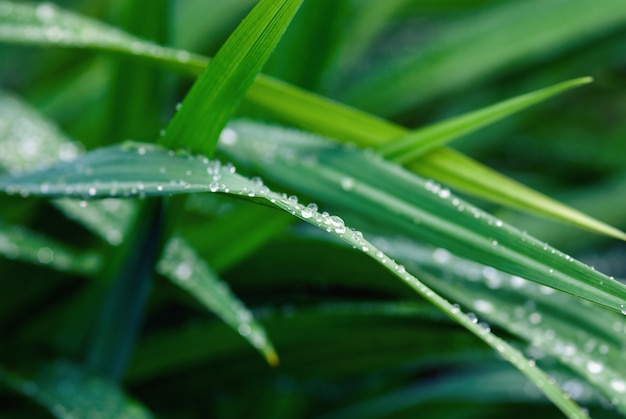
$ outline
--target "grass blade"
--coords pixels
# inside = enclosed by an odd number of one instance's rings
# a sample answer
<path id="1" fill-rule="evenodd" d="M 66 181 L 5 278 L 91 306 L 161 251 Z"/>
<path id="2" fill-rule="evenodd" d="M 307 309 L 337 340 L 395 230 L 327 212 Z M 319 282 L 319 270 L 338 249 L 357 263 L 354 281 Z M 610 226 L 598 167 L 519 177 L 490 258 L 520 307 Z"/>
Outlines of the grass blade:
<path id="1" fill-rule="evenodd" d="M 20 226 L 8 226 L 0 221 L 0 255 L 12 260 L 14 259 L 36 264 L 64 272 L 86 275 L 95 273 L 101 268 L 103 260 L 100 255 L 94 252 L 82 252 L 71 248 L 66 245 L 28 230 Z"/>
<path id="2" fill-rule="evenodd" d="M 204 72 L 193 86 L 185 98 L 180 109 L 173 118 L 159 143 L 171 149 L 186 148 L 193 152 L 211 156 L 216 146 L 219 135 L 241 100 L 270 55 L 298 9 L 302 0 L 261 0 L 238 27 L 211 61 Z"/>
<path id="3" fill-rule="evenodd" d="M 151 418 L 152 416 L 148 410 L 136 402 L 130 399 L 114 384 L 91 375 L 82 369 L 69 363 L 59 361 L 44 368 L 35 378 L 25 378 L 0 368 L 0 379 L 17 391 L 34 400 L 49 410 L 52 415 L 61 419 L 96 417 L 121 417 L 133 419 Z"/>
<path id="4" fill-rule="evenodd" d="M 56 166 L 46 170 L 24 175 L 0 178 L 0 189 L 18 191 L 23 195 L 34 194 L 44 196 L 67 194 L 71 196 L 100 197 L 121 193 L 128 196 L 145 196 L 204 191 L 221 192 L 242 196 L 262 198 L 270 203 L 315 226 L 324 230 L 371 257 L 455 321 L 497 351 L 537 385 L 546 396 L 570 418 L 583 418 L 588 417 L 548 376 L 508 343 L 492 334 L 472 317 L 465 314 L 433 291 L 365 239 L 361 233 L 347 227 L 341 218 L 318 212 L 316 208 L 298 203 L 296 199 L 274 193 L 261 183 L 251 181 L 236 174 L 233 166 L 222 166 L 203 157 L 192 157 L 171 152 L 146 144 L 128 144 L 123 147 L 111 147 L 87 154 L 77 161 Z M 99 180 L 96 187 L 89 177 L 76 170 L 76 166 L 89 167 L 93 176 Z M 190 179 L 182 182 L 176 180 L 179 171 Z M 41 182 L 47 182 L 46 192 L 41 192 Z M 164 164 L 168 168 L 166 177 L 160 169 Z M 174 182 L 168 182 L 167 191 L 164 186 L 167 178 Z M 609 294 L 600 300 L 615 298 Z"/>
<path id="5" fill-rule="evenodd" d="M 254 320 L 252 313 L 233 295 L 225 284 L 217 275 L 196 253 L 186 242 L 179 237 L 172 237 L 164 248 L 164 253 L 157 266 L 157 271 L 188 292 L 248 341 L 263 354 L 269 364 L 273 366 L 278 365 L 278 357 L 262 326 Z"/>
<path id="6" fill-rule="evenodd" d="M 230 126 L 237 135 L 236 147 L 226 144 L 221 148 L 231 158 L 243 164 L 251 164 L 265 178 L 279 183 L 282 187 L 297 190 L 321 201 L 331 202 L 334 206 L 393 228 L 400 234 L 408 234 L 437 246 L 443 247 L 463 256 L 597 303 L 618 312 L 624 309 L 626 302 L 626 286 L 576 261 L 570 257 L 509 226 L 467 203 L 453 196 L 449 190 L 411 174 L 371 153 L 340 147 L 311 134 L 247 122 L 239 122 Z"/>
<path id="7" fill-rule="evenodd" d="M 385 144 L 377 151 L 387 158 L 403 164 L 407 164 L 417 159 L 436 147 L 441 146 L 455 139 L 489 125 L 531 106 L 542 102 L 556 95 L 568 90 L 591 82 L 591 78 L 587 77 L 568 81 L 536 91 L 532 92 L 462 115 L 412 131 L 404 137 Z"/>
<path id="8" fill-rule="evenodd" d="M 135 37 L 91 19 L 52 7 L 52 14 L 46 7 L 43 14 L 49 18 L 38 19 L 35 6 L 0 1 L 0 40 L 31 45 L 67 47 L 85 47 L 127 54 L 161 64 L 194 75 L 199 74 L 207 65 L 209 59 L 184 51 L 168 49 Z M 350 107 L 304 91 L 266 76 L 259 75 L 246 94 L 246 100 L 274 114 L 278 119 L 345 142 L 353 142 L 364 147 L 376 147 L 409 134 L 407 129 Z M 625 240 L 626 234 L 599 221 L 528 188 L 452 150 L 445 148 L 438 148 L 421 157 L 418 163 L 410 165 L 410 169 L 423 176 L 432 178 L 465 192 L 517 209 L 572 224 L 598 233 Z M 63 37 L 50 37 L 45 34 L 50 33 L 62 33 Z"/>

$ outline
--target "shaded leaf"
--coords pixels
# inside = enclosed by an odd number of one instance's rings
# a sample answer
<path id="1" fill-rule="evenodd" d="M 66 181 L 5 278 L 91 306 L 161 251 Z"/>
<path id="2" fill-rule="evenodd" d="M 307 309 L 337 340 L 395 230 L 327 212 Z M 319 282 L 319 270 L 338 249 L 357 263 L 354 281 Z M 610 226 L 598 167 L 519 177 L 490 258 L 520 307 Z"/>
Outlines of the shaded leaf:
<path id="1" fill-rule="evenodd" d="M 0 379 L 17 391 L 47 408 L 54 417 L 66 419 L 72 418 L 107 417 L 133 418 L 151 418 L 152 416 L 146 408 L 129 398 L 114 384 L 89 374 L 81 368 L 66 362 L 59 361 L 45 367 L 38 375 L 32 378 L 25 378 L 19 375 L 0 369 Z"/>

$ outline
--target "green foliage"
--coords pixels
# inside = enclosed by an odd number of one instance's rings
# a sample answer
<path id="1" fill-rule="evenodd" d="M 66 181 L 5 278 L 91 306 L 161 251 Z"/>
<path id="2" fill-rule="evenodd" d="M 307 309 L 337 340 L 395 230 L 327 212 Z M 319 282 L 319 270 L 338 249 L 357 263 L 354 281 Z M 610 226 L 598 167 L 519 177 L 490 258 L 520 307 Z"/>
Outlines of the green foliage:
<path id="1" fill-rule="evenodd" d="M 0 384 L 5 415 L 22 418 L 40 414 L 42 407 L 55 417 L 151 417 L 261 417 L 552 417 L 558 410 L 570 418 L 626 416 L 626 298 L 624 250 L 624 161 L 609 156 L 626 149 L 624 124 L 623 41 L 626 19 L 616 0 L 561 2 L 362 1 L 238 0 L 144 4 L 132 1 L 80 5 L 74 13 L 55 5 L 0 1 L 0 42 L 17 45 L 2 47 L 0 107 L 0 297 Z M 513 213 L 512 208 L 569 223 L 567 227 Z M 169 72 L 198 77 L 191 88 Z M 64 48 L 69 51 L 31 49 L 24 46 Z M 589 146 L 606 137 L 606 147 Z"/>

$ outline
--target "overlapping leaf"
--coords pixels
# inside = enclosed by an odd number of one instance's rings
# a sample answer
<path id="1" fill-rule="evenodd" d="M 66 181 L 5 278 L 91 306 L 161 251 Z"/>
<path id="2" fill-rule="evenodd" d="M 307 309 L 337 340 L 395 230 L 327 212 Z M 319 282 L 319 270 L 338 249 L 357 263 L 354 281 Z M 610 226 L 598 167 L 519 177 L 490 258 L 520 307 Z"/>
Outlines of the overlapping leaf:
<path id="1" fill-rule="evenodd" d="M 0 379 L 15 390 L 36 401 L 44 407 L 55 417 L 62 419 L 96 417 L 120 417 L 136 419 L 151 418 L 152 416 L 146 408 L 126 396 L 116 385 L 91 375 L 83 369 L 70 363 L 60 361 L 49 365 L 42 369 L 37 376 L 30 378 L 22 377 L 0 368 Z"/>
<path id="2" fill-rule="evenodd" d="M 126 34 L 119 30 L 90 19 L 57 8 L 46 3 L 37 7 L 0 0 L 0 41 L 45 46 L 84 47 L 128 54 L 193 74 L 199 74 L 209 62 L 206 58 L 183 51 L 168 49 Z M 277 118 L 339 140 L 358 144 L 365 147 L 376 147 L 409 134 L 408 130 L 402 127 L 265 76 L 259 75 L 246 94 L 246 100 L 274 114 Z M 574 224 L 591 230 L 623 239 L 626 237 L 623 233 L 501 175 L 458 153 L 446 148 L 437 148 L 420 158 L 419 162 L 411 165 L 411 170 L 449 185 L 458 189 L 498 203 Z"/>
<path id="3" fill-rule="evenodd" d="M 366 240 L 360 232 L 348 228 L 342 219 L 324 212 L 320 213 L 314 205 L 305 206 L 299 203 L 296 197 L 289 197 L 271 192 L 262 182 L 254 182 L 236 174 L 233 165 L 222 165 L 216 161 L 211 161 L 202 156 L 192 156 L 165 150 L 149 144 L 128 143 L 91 152 L 73 162 L 61 164 L 42 171 L 0 178 L 0 188 L 9 193 L 19 193 L 25 197 L 31 194 L 54 197 L 61 195 L 81 198 L 115 196 L 154 196 L 175 193 L 208 192 L 219 192 L 263 199 L 311 224 L 323 229 L 370 256 L 454 320 L 492 347 L 540 387 L 546 396 L 571 418 L 587 417 L 543 372 L 507 343 L 494 335 L 473 317 L 468 316 L 434 292 Z M 606 291 L 584 284 L 591 290 L 583 296 L 613 308 L 616 297 Z M 320 138 L 308 136 L 303 139 L 303 146 L 309 150 L 319 148 Z M 565 284 L 577 281 L 562 274 L 553 276 L 553 282 L 563 286 L 559 280 L 565 278 Z M 243 147 L 248 152 L 252 150 L 264 159 L 268 158 L 267 150 Z M 327 144 L 321 144 L 322 149 L 335 150 Z M 425 223 L 433 219 L 432 215 L 420 221 Z M 373 193 L 379 200 L 385 193 Z M 511 234 L 510 227 L 499 227 Z M 293 138 L 292 132 L 285 131 L 288 138 Z M 410 203 L 397 207 L 404 210 Z M 239 150 L 243 146 L 238 138 Z M 300 170 L 299 177 L 306 172 Z M 414 210 L 424 215 L 418 208 Z M 295 162 L 292 155 L 291 165 Z"/>

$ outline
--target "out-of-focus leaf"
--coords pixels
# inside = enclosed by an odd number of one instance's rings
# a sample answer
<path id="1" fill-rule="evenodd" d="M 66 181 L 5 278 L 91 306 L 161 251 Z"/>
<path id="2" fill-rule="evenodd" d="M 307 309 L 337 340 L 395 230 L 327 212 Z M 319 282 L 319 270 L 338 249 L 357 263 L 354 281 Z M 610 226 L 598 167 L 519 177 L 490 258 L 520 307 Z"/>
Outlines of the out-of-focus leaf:
<path id="1" fill-rule="evenodd" d="M 66 362 L 59 361 L 45 367 L 34 377 L 26 378 L 0 368 L 0 379 L 17 391 L 48 409 L 54 417 L 65 419 L 76 418 L 107 417 L 116 417 L 134 419 L 153 417 L 149 411 L 143 406 L 127 397 L 120 388 L 109 382 L 89 374 L 81 368 Z"/>
<path id="2" fill-rule="evenodd" d="M 382 115 L 390 115 L 404 111 L 433 97 L 482 80 L 513 65 L 543 58 L 585 41 L 600 37 L 626 23 L 626 11 L 621 0 L 603 0 L 601 4 L 587 0 L 556 0 L 548 2 L 540 0 L 531 0 L 522 2 L 501 2 L 492 7 L 447 26 L 441 34 L 414 54 L 405 54 L 391 62 L 387 62 L 372 69 L 367 76 L 348 87 L 339 96 L 346 101 L 370 112 Z"/>
<path id="3" fill-rule="evenodd" d="M 196 253 L 185 241 L 178 237 L 172 237 L 166 246 L 162 257 L 158 263 L 157 268 L 158 272 L 167 277 L 179 286 L 187 291 L 207 308 L 214 313 L 235 330 L 263 354 L 270 365 L 278 365 L 278 357 L 262 326 L 254 320 L 252 313 L 232 294 L 226 285 L 218 276 Z"/>
<path id="4" fill-rule="evenodd" d="M 92 274 L 98 271 L 102 265 L 102 259 L 99 254 L 92 252 L 80 252 L 54 240 L 43 236 L 20 226 L 9 226 L 0 222 L 0 254 L 6 258 L 25 261 L 54 269 L 63 272 L 82 274 Z"/>

